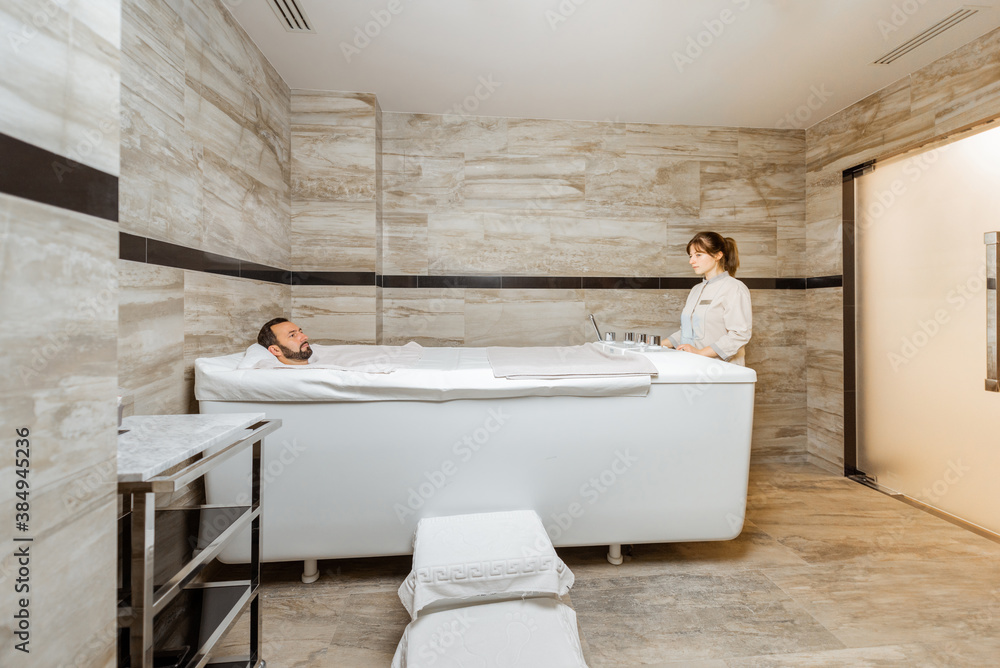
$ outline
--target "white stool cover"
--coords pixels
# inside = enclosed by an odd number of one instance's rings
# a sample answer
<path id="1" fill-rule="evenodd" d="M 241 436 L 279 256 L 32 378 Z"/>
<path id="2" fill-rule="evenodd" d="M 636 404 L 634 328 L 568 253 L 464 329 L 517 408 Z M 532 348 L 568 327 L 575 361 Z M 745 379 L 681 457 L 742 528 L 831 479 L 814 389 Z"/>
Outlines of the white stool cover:
<path id="1" fill-rule="evenodd" d="M 572 572 L 557 555 L 537 513 L 529 510 L 452 516 L 420 519 L 415 532 L 412 570 L 399 589 L 399 598 L 414 620 L 422 610 L 429 612 L 436 607 L 448 607 L 457 603 L 474 603 L 534 595 L 560 596 L 568 592 L 574 581 Z"/>
<path id="2" fill-rule="evenodd" d="M 555 598 L 531 598 L 474 605 L 422 615 L 407 626 L 391 664 L 392 668 L 586 668 L 579 639 L 575 611 Z"/>

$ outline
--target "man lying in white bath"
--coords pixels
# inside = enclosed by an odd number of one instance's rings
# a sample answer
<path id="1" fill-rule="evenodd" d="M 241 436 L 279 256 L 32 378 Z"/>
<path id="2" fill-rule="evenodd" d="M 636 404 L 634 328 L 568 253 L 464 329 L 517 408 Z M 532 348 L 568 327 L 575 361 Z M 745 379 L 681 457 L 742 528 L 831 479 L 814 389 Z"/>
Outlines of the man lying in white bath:
<path id="1" fill-rule="evenodd" d="M 269 369 L 278 368 L 298 368 L 346 370 L 368 373 L 390 373 L 400 368 L 411 367 L 422 357 L 422 347 L 413 342 L 400 346 L 370 345 L 316 345 L 315 349 L 309 344 L 309 338 L 299 326 L 285 318 L 277 317 L 264 324 L 258 334 L 257 343 L 248 348 L 246 355 L 239 368 Z"/>
<path id="2" fill-rule="evenodd" d="M 271 320 L 263 325 L 257 337 L 258 344 L 264 347 L 282 363 L 289 365 L 306 365 L 313 352 L 308 342 L 308 337 L 301 328 L 284 318 L 279 317 Z"/>

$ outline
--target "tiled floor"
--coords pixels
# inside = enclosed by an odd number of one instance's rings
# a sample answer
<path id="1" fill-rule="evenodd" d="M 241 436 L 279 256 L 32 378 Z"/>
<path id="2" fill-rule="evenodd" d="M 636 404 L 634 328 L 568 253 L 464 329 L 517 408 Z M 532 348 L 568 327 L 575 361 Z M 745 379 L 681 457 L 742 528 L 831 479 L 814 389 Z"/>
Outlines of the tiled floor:
<path id="1" fill-rule="evenodd" d="M 558 550 L 577 577 L 571 596 L 577 615 L 590 668 L 629 666 L 695 666 L 702 668 L 786 666 L 1000 666 L 1000 545 L 858 484 L 804 464 L 766 464 L 752 467 L 745 530 L 737 540 L 721 543 L 638 545 L 622 567 L 613 567 L 604 560 L 605 547 Z M 408 619 L 395 593 L 409 569 L 409 557 L 320 562 L 322 578 L 312 586 L 299 583 L 300 565 L 267 565 L 264 580 L 264 656 L 269 668 L 312 667 L 387 667 Z M 237 643 L 246 632 L 242 624 L 230 634 Z"/>

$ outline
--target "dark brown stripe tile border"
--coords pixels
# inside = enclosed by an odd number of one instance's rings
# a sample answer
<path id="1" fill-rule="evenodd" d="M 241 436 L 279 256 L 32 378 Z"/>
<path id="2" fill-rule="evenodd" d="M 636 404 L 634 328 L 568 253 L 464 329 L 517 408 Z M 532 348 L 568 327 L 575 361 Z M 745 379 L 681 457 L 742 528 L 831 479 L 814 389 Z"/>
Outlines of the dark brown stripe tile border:
<path id="1" fill-rule="evenodd" d="M 414 275 L 382 275 L 370 272 L 300 271 L 295 272 L 127 233 L 120 232 L 120 259 L 288 285 L 311 286 L 372 286 L 409 289 L 422 288 L 511 289 L 585 289 L 688 290 L 701 281 L 698 277 L 597 277 L 444 275 L 436 276 Z M 800 290 L 805 288 L 841 287 L 841 276 L 810 278 L 740 278 L 751 289 Z"/>
<path id="2" fill-rule="evenodd" d="M 680 289 L 689 290 L 703 280 L 693 276 L 691 277 L 662 277 L 659 279 L 660 289 Z"/>
<path id="3" fill-rule="evenodd" d="M 153 239 L 146 239 L 146 263 L 236 277 L 240 276 L 240 260 L 226 256 Z"/>
<path id="4" fill-rule="evenodd" d="M 7 135 L 0 132 L 0 192 L 45 204 L 113 221 L 118 221 L 118 195 L 119 179 L 115 176 Z"/>
<path id="5" fill-rule="evenodd" d="M 503 276 L 501 279 L 501 289 L 581 289 L 584 279 L 576 277 L 554 277 L 532 276 Z"/>
<path id="6" fill-rule="evenodd" d="M 662 279 L 655 277 L 583 277 L 581 286 L 585 289 L 660 289 L 660 284 Z"/>
<path id="7" fill-rule="evenodd" d="M 813 277 L 805 279 L 806 281 L 806 289 L 839 288 L 843 287 L 843 276 L 836 276 Z"/>
<path id="8" fill-rule="evenodd" d="M 372 272 L 316 272 L 285 272 L 292 277 L 289 282 L 293 285 L 312 286 L 356 286 L 361 287 L 365 286 L 376 287 L 376 274 Z"/>

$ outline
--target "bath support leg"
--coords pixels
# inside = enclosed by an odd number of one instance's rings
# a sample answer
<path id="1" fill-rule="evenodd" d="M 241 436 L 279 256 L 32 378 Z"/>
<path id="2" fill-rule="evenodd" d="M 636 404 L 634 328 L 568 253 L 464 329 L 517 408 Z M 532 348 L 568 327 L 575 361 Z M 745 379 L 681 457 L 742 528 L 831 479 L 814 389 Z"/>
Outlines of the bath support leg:
<path id="1" fill-rule="evenodd" d="M 304 562 L 304 569 L 301 577 L 301 581 L 307 584 L 315 582 L 319 577 L 318 565 L 316 559 L 306 559 Z"/>
<path id="2" fill-rule="evenodd" d="M 620 565 L 623 563 L 623 559 L 621 551 L 621 544 L 610 544 L 607 559 L 612 565 Z"/>

